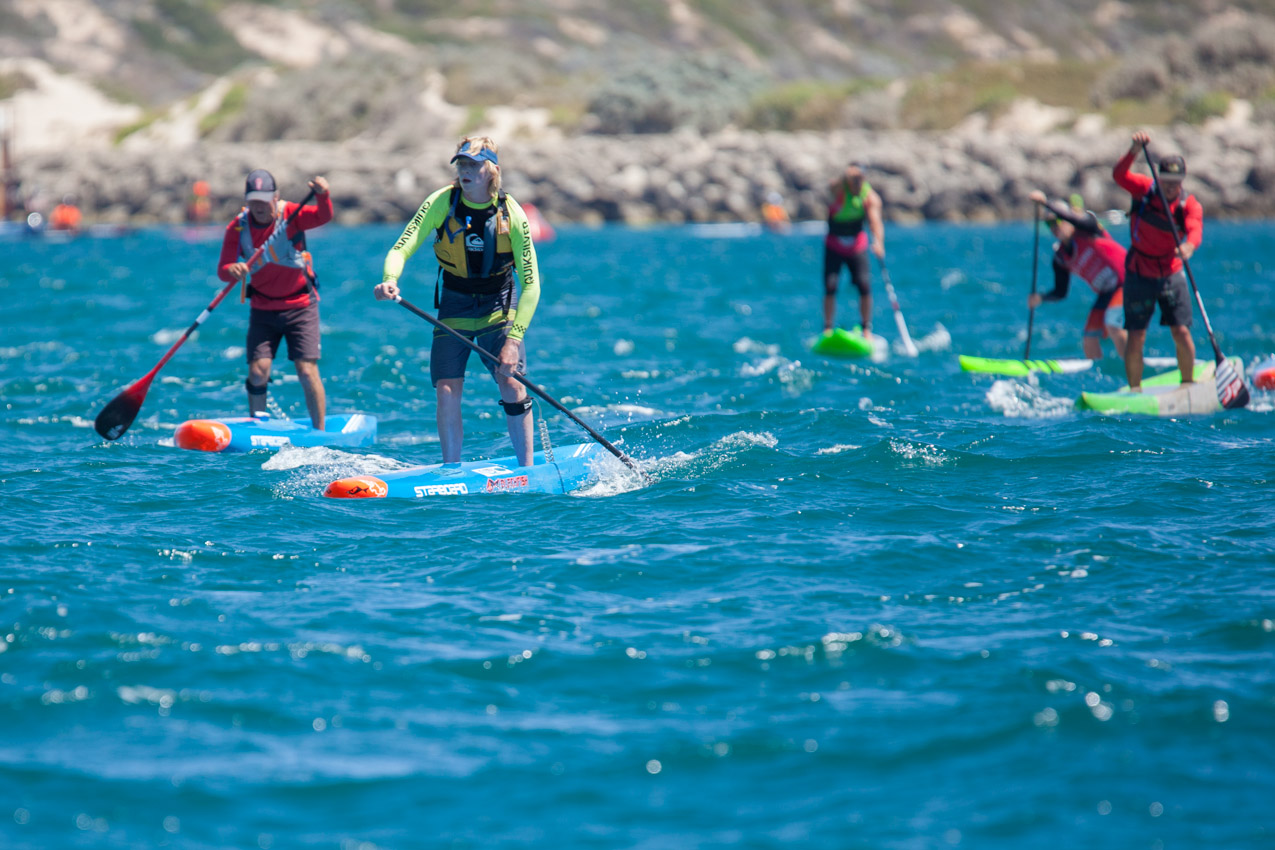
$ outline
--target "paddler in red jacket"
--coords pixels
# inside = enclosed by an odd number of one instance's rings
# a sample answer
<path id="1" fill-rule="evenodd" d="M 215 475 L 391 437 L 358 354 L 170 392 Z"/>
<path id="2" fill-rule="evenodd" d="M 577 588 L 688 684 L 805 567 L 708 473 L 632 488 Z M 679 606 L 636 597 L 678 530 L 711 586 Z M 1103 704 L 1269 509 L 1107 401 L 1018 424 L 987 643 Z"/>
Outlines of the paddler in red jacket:
<path id="1" fill-rule="evenodd" d="M 257 265 L 250 270 L 245 260 L 270 237 L 277 220 L 280 224 L 300 205 L 280 200 L 273 176 L 262 168 L 248 174 L 245 189 L 246 207 L 227 225 L 218 267 L 218 277 L 225 281 L 238 280 L 245 284 L 251 307 L 247 341 L 249 372 L 246 382 L 250 414 L 257 417 L 266 411 L 267 387 L 280 340 L 285 340 L 305 397 L 313 428 L 324 430 L 325 394 L 318 367 L 320 352 L 320 327 L 317 284 L 303 232 L 331 221 L 333 208 L 326 179 L 320 175 L 308 183 L 315 193 L 315 205 L 302 207 L 285 229 L 275 234 Z"/>
<path id="2" fill-rule="evenodd" d="M 1098 295 L 1085 323 L 1083 334 L 1083 348 L 1085 356 L 1094 360 L 1103 358 L 1101 338 L 1110 337 L 1118 356 L 1123 358 L 1126 344 L 1126 333 L 1124 329 L 1123 284 L 1125 276 L 1126 250 L 1102 226 L 1094 213 L 1085 211 L 1078 195 L 1072 197 L 1080 209 L 1060 200 L 1050 201 L 1042 191 L 1031 192 L 1029 198 L 1043 207 L 1046 220 L 1056 240 L 1052 265 L 1055 276 L 1054 290 L 1044 294 L 1032 293 L 1028 299 L 1029 308 L 1034 309 L 1044 302 L 1062 300 L 1067 295 L 1071 276 L 1075 275 L 1084 281 Z"/>
<path id="3" fill-rule="evenodd" d="M 1182 261 L 1190 258 L 1202 241 L 1202 206 L 1193 196 L 1183 194 L 1182 185 L 1186 172 L 1186 163 L 1179 154 L 1161 157 L 1157 168 L 1158 180 L 1169 206 L 1167 214 L 1156 190 L 1154 178 L 1129 172 L 1133 161 L 1150 140 L 1149 134 L 1140 131 L 1133 134 L 1130 148 L 1114 167 L 1113 176 L 1117 184 L 1129 192 L 1133 200 L 1129 217 L 1131 242 L 1127 257 L 1125 284 L 1125 327 L 1128 332 L 1126 348 L 1126 370 L 1129 386 L 1133 391 L 1140 391 L 1143 368 L 1143 351 L 1147 330 L 1157 302 L 1160 306 L 1161 324 L 1170 326 L 1183 383 L 1193 382 L 1195 349 L 1190 329 L 1192 322 L 1192 301 Z M 1183 242 L 1177 246 L 1173 231 L 1174 225 Z"/>

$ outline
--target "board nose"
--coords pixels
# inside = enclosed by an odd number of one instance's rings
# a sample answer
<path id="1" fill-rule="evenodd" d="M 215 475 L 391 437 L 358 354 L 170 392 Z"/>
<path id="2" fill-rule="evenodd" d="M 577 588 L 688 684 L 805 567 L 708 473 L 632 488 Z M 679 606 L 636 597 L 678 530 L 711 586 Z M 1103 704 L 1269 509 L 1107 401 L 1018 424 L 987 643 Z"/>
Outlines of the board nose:
<path id="1" fill-rule="evenodd" d="M 174 439 L 177 446 L 184 449 L 211 452 L 219 452 L 226 448 L 232 439 L 230 429 L 223 423 L 211 420 L 190 420 L 181 424 L 176 431 Z"/>
<path id="2" fill-rule="evenodd" d="M 384 480 L 371 476 L 358 476 L 335 481 L 329 484 L 324 493 L 327 498 L 385 498 L 388 492 L 388 488 Z"/>

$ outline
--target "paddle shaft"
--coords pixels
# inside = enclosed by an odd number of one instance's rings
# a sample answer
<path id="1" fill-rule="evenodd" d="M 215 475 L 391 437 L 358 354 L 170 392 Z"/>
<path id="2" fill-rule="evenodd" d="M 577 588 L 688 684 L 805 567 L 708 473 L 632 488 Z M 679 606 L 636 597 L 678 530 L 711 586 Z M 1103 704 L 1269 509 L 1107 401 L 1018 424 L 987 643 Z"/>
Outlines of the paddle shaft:
<path id="1" fill-rule="evenodd" d="M 1031 295 L 1035 295 L 1037 291 L 1037 278 L 1040 235 L 1040 204 L 1034 204 L 1034 213 L 1033 226 L 1034 238 L 1031 283 Z M 1030 359 L 1030 352 L 1033 328 L 1034 312 L 1035 307 L 1029 307 L 1029 317 L 1027 329 L 1026 346 L 1024 360 Z"/>
<path id="2" fill-rule="evenodd" d="M 910 336 L 894 290 L 884 259 L 879 259 L 881 273 L 884 286 L 893 310 L 897 328 L 906 352 L 910 356 L 917 356 L 918 350 Z"/>
<path id="3" fill-rule="evenodd" d="M 1195 280 L 1187 256 L 1181 256 L 1184 269 L 1197 304 L 1211 345 L 1215 355 L 1215 377 L 1225 372 L 1229 380 L 1219 379 L 1216 383 L 1217 394 L 1222 406 L 1226 408 L 1247 406 L 1249 399 L 1248 389 L 1240 378 L 1231 369 L 1217 342 L 1201 295 Z M 1143 142 L 1142 149 L 1146 163 L 1151 172 L 1154 186 L 1170 225 L 1176 248 L 1180 252 L 1183 241 L 1171 208 L 1164 193 L 1162 185 L 1156 176 L 1157 172 L 1151 162 L 1147 145 Z"/>
<path id="4" fill-rule="evenodd" d="M 95 428 L 101 436 L 109 440 L 118 439 L 131 424 L 136 415 L 155 376 L 182 345 L 207 318 L 239 281 L 231 281 L 224 286 L 181 336 L 174 343 L 151 370 L 115 397 L 99 414 L 95 423 Z M 265 241 L 256 249 L 247 262 L 249 268 L 257 262 L 281 223 L 277 219 Z M 286 230 L 299 211 L 315 196 L 312 188 L 304 199 L 282 223 Z"/>
<path id="5" fill-rule="evenodd" d="M 511 376 L 530 391 L 536 394 L 580 426 L 588 435 L 605 448 L 627 466 L 649 481 L 649 476 L 637 467 L 633 460 L 580 419 L 558 401 L 534 383 L 520 374 L 515 373 Z M 400 296 L 395 296 L 394 300 L 414 314 L 424 319 L 438 329 L 454 337 L 483 357 L 499 365 L 498 357 L 483 349 L 467 338 L 435 317 Z"/>

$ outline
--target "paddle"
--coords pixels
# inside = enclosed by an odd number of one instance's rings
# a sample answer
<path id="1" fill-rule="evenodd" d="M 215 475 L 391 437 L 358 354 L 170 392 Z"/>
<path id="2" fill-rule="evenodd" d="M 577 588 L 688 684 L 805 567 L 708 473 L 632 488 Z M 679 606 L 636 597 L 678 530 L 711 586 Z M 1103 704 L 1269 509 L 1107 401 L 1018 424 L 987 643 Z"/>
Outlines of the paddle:
<path id="1" fill-rule="evenodd" d="M 116 440 L 130 427 L 139 412 L 151 384 L 158 372 L 189 337 L 209 316 L 213 310 L 240 281 L 231 281 L 225 285 L 217 295 L 151 370 L 120 393 L 106 405 L 96 417 L 94 427 L 97 433 L 108 441 Z M 279 225 L 277 219 L 266 239 L 247 261 L 249 268 L 257 262 Z M 312 188 L 304 199 L 283 222 L 285 230 L 298 213 L 315 195 Z"/>
<path id="2" fill-rule="evenodd" d="M 895 293 L 884 259 L 879 259 L 880 269 L 884 286 L 892 307 L 897 328 L 907 356 L 915 357 L 920 353 L 910 336 Z"/>
<path id="3" fill-rule="evenodd" d="M 1203 301 L 1187 258 L 1183 255 L 1182 262 L 1197 304 L 1199 308 L 1207 334 L 1215 355 L 1215 387 L 1219 402 L 1224 409 L 1236 409 L 1246 407 L 1250 400 L 1249 390 L 1231 364 L 1223 354 L 1217 342 Z M 1152 174 L 1153 183 L 1170 225 L 1176 248 L 1181 249 L 1182 237 L 1178 230 L 1177 223 L 1150 158 L 1147 144 L 1143 142 L 1142 147 L 1145 160 Z"/>
<path id="4" fill-rule="evenodd" d="M 646 473 L 637 467 L 633 460 L 576 416 L 541 388 L 523 376 L 515 373 L 511 376 L 529 390 L 539 396 L 584 429 L 591 437 L 627 466 L 649 483 L 651 479 Z M 451 335 L 482 356 L 498 364 L 498 357 L 482 349 L 469 339 L 433 316 L 417 307 L 400 296 L 395 296 L 394 300 L 413 313 L 427 321 L 435 327 Z"/>
<path id="5" fill-rule="evenodd" d="M 1039 246 L 1040 225 L 1040 205 L 1034 202 L 1034 222 L 1033 226 L 1034 240 L 1031 285 L 1031 295 L 1035 295 L 1037 291 L 1037 277 Z M 1035 307 L 1029 307 L 1029 316 L 1024 360 L 1029 360 Z"/>

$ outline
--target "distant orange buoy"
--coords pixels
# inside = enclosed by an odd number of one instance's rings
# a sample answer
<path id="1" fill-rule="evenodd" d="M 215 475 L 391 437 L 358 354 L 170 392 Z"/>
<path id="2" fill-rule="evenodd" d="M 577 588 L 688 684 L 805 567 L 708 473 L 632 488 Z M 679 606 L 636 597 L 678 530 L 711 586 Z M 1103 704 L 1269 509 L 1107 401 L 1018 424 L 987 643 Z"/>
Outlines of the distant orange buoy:
<path id="1" fill-rule="evenodd" d="M 1275 356 L 1271 356 L 1256 365 L 1253 371 L 1253 383 L 1258 389 L 1271 390 L 1275 389 Z"/>
<path id="2" fill-rule="evenodd" d="M 225 424 L 212 420 L 189 420 L 179 426 L 175 435 L 175 445 L 184 449 L 211 452 L 219 452 L 226 448 L 231 440 L 231 431 Z"/>
<path id="3" fill-rule="evenodd" d="M 388 492 L 388 488 L 385 482 L 378 478 L 370 476 L 359 476 L 336 481 L 329 484 L 325 491 L 324 496 L 332 498 L 385 498 Z"/>

